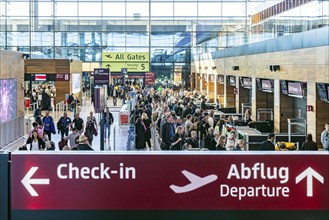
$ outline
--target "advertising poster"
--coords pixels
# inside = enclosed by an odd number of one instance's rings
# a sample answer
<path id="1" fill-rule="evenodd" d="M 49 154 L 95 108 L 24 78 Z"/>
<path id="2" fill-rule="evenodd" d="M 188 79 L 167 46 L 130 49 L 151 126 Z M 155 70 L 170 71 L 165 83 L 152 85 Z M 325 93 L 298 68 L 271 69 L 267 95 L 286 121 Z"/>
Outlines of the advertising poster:
<path id="1" fill-rule="evenodd" d="M 0 123 L 3 123 L 12 119 L 16 118 L 17 104 L 17 96 L 16 98 L 17 90 L 16 79 L 4 79 L 0 80 L 0 107 L 1 105 L 0 112 Z"/>
<path id="2" fill-rule="evenodd" d="M 79 73 L 75 73 L 73 74 L 72 75 L 72 93 L 74 93 L 75 94 L 80 92 L 81 90 L 81 74 Z"/>

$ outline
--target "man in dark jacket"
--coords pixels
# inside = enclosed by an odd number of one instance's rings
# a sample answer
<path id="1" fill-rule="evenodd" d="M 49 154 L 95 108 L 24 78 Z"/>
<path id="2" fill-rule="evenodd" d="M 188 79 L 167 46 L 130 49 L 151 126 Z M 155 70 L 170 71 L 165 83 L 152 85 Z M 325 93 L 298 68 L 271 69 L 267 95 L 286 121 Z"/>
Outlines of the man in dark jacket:
<path id="1" fill-rule="evenodd" d="M 273 133 L 269 133 L 268 135 L 268 139 L 262 143 L 261 148 L 260 150 L 265 151 L 275 151 L 275 147 L 274 143 L 275 135 Z"/>
<path id="2" fill-rule="evenodd" d="M 206 148 L 210 150 L 211 146 L 211 140 L 215 137 L 213 133 L 214 133 L 214 128 L 210 127 L 209 129 L 208 127 L 208 133 L 205 137 L 204 142 L 204 148 Z"/>
<path id="3" fill-rule="evenodd" d="M 171 146 L 172 138 L 173 137 L 175 133 L 174 128 L 172 122 L 173 122 L 173 118 L 171 114 L 170 114 L 166 116 L 167 122 L 162 125 L 161 134 L 162 140 L 162 144 L 161 148 L 164 150 L 169 150 L 170 146 Z"/>
<path id="4" fill-rule="evenodd" d="M 63 116 L 61 117 L 57 123 L 57 130 L 60 131 L 61 134 L 61 138 L 62 140 L 64 136 L 68 136 L 69 131 L 72 121 L 70 117 L 68 117 L 67 112 L 64 112 Z"/>

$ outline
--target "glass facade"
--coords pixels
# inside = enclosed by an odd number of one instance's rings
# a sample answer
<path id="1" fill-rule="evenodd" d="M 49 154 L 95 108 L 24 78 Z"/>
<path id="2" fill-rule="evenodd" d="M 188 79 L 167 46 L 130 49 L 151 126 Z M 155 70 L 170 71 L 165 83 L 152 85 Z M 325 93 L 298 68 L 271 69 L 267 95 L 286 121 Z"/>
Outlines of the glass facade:
<path id="1" fill-rule="evenodd" d="M 258 24 L 251 25 L 249 17 L 270 4 L 277 4 L 280 0 L 267 1 L 263 0 L 0 0 L 0 49 L 18 51 L 30 54 L 30 58 L 60 58 L 77 59 L 86 62 L 101 62 L 101 55 L 102 51 L 111 52 L 146 52 L 150 54 L 151 71 L 157 72 L 164 77 L 171 77 L 176 70 L 190 72 L 189 68 L 191 55 L 203 53 L 263 40 L 287 34 L 303 31 L 328 25 L 328 0 L 313 1 L 305 5 L 270 18 Z"/>
<path id="2" fill-rule="evenodd" d="M 239 0 L 225 1 L 203 0 L 63 0 L 1 0 L 0 7 L 1 16 L 0 29 L 0 49 L 18 51 L 30 54 L 30 58 L 60 58 L 77 59 L 86 62 L 101 62 L 101 55 L 102 51 L 111 52 L 146 52 L 150 54 L 151 71 L 157 72 L 161 76 L 171 78 L 175 71 L 190 72 L 189 68 L 192 50 L 202 52 L 204 48 L 203 42 L 210 41 L 206 46 L 208 50 L 217 50 L 228 46 L 229 41 L 219 41 L 218 36 L 226 35 L 230 32 L 247 27 L 251 8 L 264 1 L 253 1 Z"/>

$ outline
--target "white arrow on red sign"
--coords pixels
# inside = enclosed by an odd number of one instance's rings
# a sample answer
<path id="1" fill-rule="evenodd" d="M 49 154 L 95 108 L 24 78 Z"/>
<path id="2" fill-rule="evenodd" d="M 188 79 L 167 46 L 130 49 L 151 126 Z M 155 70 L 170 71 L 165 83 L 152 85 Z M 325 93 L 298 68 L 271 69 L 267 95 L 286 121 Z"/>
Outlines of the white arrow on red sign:
<path id="1" fill-rule="evenodd" d="M 49 179 L 31 179 L 31 178 L 38 169 L 38 167 L 32 167 L 27 173 L 21 181 L 21 182 L 27 190 L 31 195 L 32 196 L 38 196 L 38 194 L 32 186 L 32 184 L 39 185 L 47 185 L 51 182 L 50 181 Z"/>
<path id="2" fill-rule="evenodd" d="M 313 177 L 323 184 L 324 184 L 324 177 L 320 175 L 320 174 L 310 167 L 308 167 L 308 168 L 296 177 L 296 184 L 298 183 L 306 177 L 307 177 L 307 197 L 313 197 Z"/>

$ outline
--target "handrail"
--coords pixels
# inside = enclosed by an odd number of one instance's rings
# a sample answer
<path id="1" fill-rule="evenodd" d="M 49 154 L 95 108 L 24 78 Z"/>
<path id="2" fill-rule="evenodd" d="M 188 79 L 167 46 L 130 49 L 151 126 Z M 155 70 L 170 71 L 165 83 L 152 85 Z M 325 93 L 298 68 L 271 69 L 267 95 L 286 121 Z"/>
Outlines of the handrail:
<path id="1" fill-rule="evenodd" d="M 58 117 L 60 116 L 60 112 L 64 112 L 65 108 L 65 104 L 64 101 L 62 101 L 60 102 L 55 105 L 55 110 L 53 107 L 53 114 L 54 116 L 58 116 Z M 54 111 L 56 111 L 55 113 L 54 115 Z"/>
<path id="2" fill-rule="evenodd" d="M 260 114 L 270 114 L 271 118 L 271 121 L 275 120 L 274 119 L 274 113 L 273 109 L 267 108 L 260 108 L 258 109 L 257 110 L 257 120 L 260 121 Z"/>
<path id="3" fill-rule="evenodd" d="M 291 142 L 291 129 L 292 125 L 300 126 L 304 128 L 304 134 L 306 137 L 307 129 L 307 123 L 305 119 L 295 118 L 289 118 L 287 119 L 288 125 L 288 141 Z M 299 149 L 299 146 L 298 147 Z"/>

